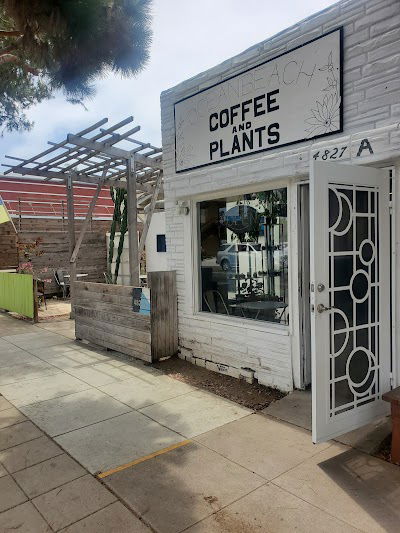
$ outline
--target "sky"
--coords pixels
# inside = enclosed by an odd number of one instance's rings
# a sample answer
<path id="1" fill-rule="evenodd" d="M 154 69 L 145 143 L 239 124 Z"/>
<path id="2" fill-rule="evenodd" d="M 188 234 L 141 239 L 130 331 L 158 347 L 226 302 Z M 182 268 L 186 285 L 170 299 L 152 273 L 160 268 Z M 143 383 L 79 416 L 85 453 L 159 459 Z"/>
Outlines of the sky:
<path id="1" fill-rule="evenodd" d="M 125 79 L 112 75 L 96 82 L 96 96 L 85 103 L 87 112 L 81 106 L 69 104 L 60 93 L 51 99 L 29 109 L 28 116 L 36 124 L 29 132 L 6 134 L 0 138 L 0 163 L 11 162 L 4 159 L 5 154 L 25 158 L 30 157 L 48 148 L 47 141 L 59 142 L 64 139 L 67 133 L 74 133 L 107 116 L 111 125 L 130 115 L 134 116 L 136 124 L 141 125 L 141 131 L 134 136 L 138 139 L 161 147 L 160 112 L 159 98 L 161 92 L 237 54 L 255 44 L 268 38 L 308 16 L 332 4 L 332 0 L 246 0 L 153 0 L 153 18 L 152 23 L 153 37 L 150 59 L 145 69 L 134 78 Z"/>

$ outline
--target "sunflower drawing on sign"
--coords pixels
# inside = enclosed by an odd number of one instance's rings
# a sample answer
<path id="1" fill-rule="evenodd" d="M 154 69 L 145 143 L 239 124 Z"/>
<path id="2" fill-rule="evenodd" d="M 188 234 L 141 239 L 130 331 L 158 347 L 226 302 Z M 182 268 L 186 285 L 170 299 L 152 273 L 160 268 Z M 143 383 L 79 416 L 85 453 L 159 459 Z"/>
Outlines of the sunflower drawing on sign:
<path id="1" fill-rule="evenodd" d="M 331 51 L 328 56 L 327 63 L 318 69 L 321 72 L 326 72 L 326 85 L 322 92 L 321 98 L 315 102 L 315 106 L 311 110 L 310 114 L 305 121 L 307 137 L 313 137 L 337 131 L 340 129 L 340 111 L 341 97 L 339 94 L 339 79 L 338 75 L 339 67 L 334 65 Z"/>

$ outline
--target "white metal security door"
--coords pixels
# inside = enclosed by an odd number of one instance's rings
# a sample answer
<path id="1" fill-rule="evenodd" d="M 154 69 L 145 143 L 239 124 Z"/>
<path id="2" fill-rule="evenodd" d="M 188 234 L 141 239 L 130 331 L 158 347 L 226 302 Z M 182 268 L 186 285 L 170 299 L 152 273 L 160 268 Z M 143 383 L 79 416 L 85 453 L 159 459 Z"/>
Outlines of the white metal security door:
<path id="1" fill-rule="evenodd" d="M 387 412 L 387 404 L 381 400 L 382 394 L 390 389 L 390 249 L 389 212 L 389 179 L 387 171 L 372 168 L 314 161 L 311 168 L 310 184 L 311 260 L 311 311 L 312 353 L 312 426 L 314 443 L 324 441 L 366 424 L 376 417 Z"/>

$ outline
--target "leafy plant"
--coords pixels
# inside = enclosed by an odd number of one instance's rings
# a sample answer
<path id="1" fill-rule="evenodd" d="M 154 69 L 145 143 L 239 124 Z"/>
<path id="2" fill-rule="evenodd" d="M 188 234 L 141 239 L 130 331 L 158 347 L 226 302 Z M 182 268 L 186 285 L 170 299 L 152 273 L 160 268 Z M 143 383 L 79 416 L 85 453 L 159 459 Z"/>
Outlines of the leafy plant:
<path id="1" fill-rule="evenodd" d="M 44 254 L 44 252 L 41 248 L 42 240 L 39 236 L 34 241 L 30 242 L 18 242 L 18 250 L 19 260 L 18 273 L 23 274 L 28 274 L 33 275 L 34 278 L 39 278 L 40 275 L 48 272 L 48 268 L 36 269 L 34 265 L 34 257 L 38 257 Z M 49 283 L 52 281 L 50 277 L 49 279 L 42 280 Z"/>
<path id="2" fill-rule="evenodd" d="M 127 193 L 125 189 L 111 187 L 109 192 L 114 203 L 114 211 L 110 231 L 110 237 L 108 255 L 108 270 L 107 277 L 112 283 L 116 284 L 117 282 L 125 237 L 127 230 Z M 115 235 L 118 228 L 119 228 L 120 234 L 115 265 L 114 274 L 112 272 L 112 264 L 114 257 L 114 251 Z"/>
<path id="3" fill-rule="evenodd" d="M 115 234 L 121 222 L 121 204 L 124 198 L 124 190 L 121 194 L 121 189 L 110 187 L 110 196 L 113 201 L 114 205 L 113 217 L 110 230 L 110 236 L 108 256 L 108 279 L 112 279 L 111 269 L 114 256 L 114 248 Z"/>
<path id="4" fill-rule="evenodd" d="M 29 274 L 38 279 L 40 278 L 43 281 L 49 283 L 53 280 L 50 278 L 43 279 L 40 274 L 44 274 L 48 272 L 48 268 L 46 267 L 45 267 L 41 269 L 35 269 L 34 265 L 33 265 L 32 261 L 29 261 L 24 263 L 20 263 L 17 270 L 19 274 Z"/>
<path id="5" fill-rule="evenodd" d="M 94 94 L 94 81 L 112 72 L 125 77 L 133 76 L 143 69 L 149 57 L 149 48 L 151 40 L 150 13 L 151 0 L 0 0 L 0 126 L 9 131 L 30 128 L 32 124 L 23 113 L 29 106 L 50 97 L 55 90 L 61 90 L 70 103 L 80 103 Z"/>
<path id="6" fill-rule="evenodd" d="M 18 242 L 18 253 L 20 261 L 23 260 L 30 262 L 32 261 L 32 257 L 37 257 L 43 255 L 44 252 L 41 248 L 42 238 L 38 237 L 33 241 L 29 242 Z"/>
<path id="7" fill-rule="evenodd" d="M 123 251 L 125 236 L 127 229 L 127 208 L 126 193 L 124 196 L 124 205 L 120 225 L 120 235 L 115 266 L 114 277 L 114 284 L 118 283 L 117 282 L 119 271 L 121 258 Z"/>

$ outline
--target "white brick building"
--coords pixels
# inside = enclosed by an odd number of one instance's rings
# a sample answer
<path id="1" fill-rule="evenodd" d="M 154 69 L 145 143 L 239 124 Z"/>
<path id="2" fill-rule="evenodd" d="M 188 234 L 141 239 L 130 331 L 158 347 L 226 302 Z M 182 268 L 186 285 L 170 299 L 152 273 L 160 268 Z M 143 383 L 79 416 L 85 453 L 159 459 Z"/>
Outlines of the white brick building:
<path id="1" fill-rule="evenodd" d="M 400 175 L 400 0 L 344 0 L 161 94 L 168 268 L 177 271 L 179 327 L 179 341 L 182 355 L 195 363 L 250 380 L 253 375 L 261 383 L 287 391 L 310 385 L 310 341 L 313 346 L 317 364 L 313 379 L 313 393 L 327 396 L 322 417 L 324 422 L 349 415 L 343 427 L 353 427 L 369 417 L 376 403 L 382 411 L 380 396 L 392 378 L 392 384 L 399 380 L 397 360 L 390 357 L 399 341 L 395 326 L 399 312 L 398 226 L 400 218 L 397 181 Z M 227 80 L 241 80 L 243 90 L 246 71 L 253 84 L 248 101 L 261 103 L 252 110 L 260 115 L 267 93 L 253 99 L 261 71 L 286 60 L 286 83 L 282 75 L 268 86 L 283 93 L 296 77 L 291 68 L 299 65 L 299 57 L 314 58 L 340 27 L 342 32 L 341 81 L 339 64 L 335 67 L 337 87 L 341 89 L 342 125 L 338 132 L 315 138 L 316 129 L 296 138 L 296 113 L 289 128 L 291 116 L 281 116 L 281 135 L 289 141 L 259 151 L 242 149 L 243 153 L 226 156 L 211 130 L 224 127 L 222 123 L 234 107 L 230 125 L 221 136 L 235 125 L 235 110 L 243 110 L 243 100 L 226 97 L 226 115 L 221 96 Z M 324 213 L 334 208 L 316 195 L 317 185 L 324 179 L 321 165 L 312 170 L 314 159 L 336 162 L 329 170 L 333 175 L 340 166 L 335 182 L 346 184 L 351 204 L 338 184 L 336 190 L 341 218 L 349 206 L 354 248 L 327 248 L 323 241 Z M 252 211 L 259 221 L 257 251 L 246 247 L 250 263 L 263 253 L 270 266 L 241 266 L 240 245 L 257 240 L 249 229 L 231 231 L 228 227 L 233 216 L 239 216 L 240 207 L 226 215 L 231 207 L 248 204 L 260 206 L 265 191 L 286 191 L 275 206 L 280 212 L 271 222 L 259 206 Z M 191 102 L 196 98 L 198 118 L 207 115 L 209 122 L 210 153 L 201 152 L 202 138 L 182 148 L 187 151 L 176 161 L 182 132 L 173 115 L 181 113 L 178 101 Z M 344 298 L 344 289 L 349 290 L 353 298 L 344 328 L 335 329 L 341 312 L 316 313 L 317 304 L 339 308 L 346 314 L 346 304 L 339 302 L 339 291 L 333 280 L 320 278 L 325 267 L 335 277 L 349 278 L 339 283 Z M 304 81 L 311 68 L 297 71 L 296 89 L 288 88 L 289 99 L 306 100 L 313 89 L 314 80 L 326 69 L 328 78 L 331 67 L 327 56 L 327 66 L 315 61 L 315 76 L 307 87 Z M 356 169 L 362 166 L 386 170 L 376 173 L 377 187 L 369 189 L 356 178 L 340 179 L 350 165 Z M 311 329 L 308 316 L 308 180 L 310 180 L 311 254 L 311 281 L 316 291 L 311 294 Z M 221 257 L 232 242 L 236 244 L 236 264 L 223 270 Z M 391 170 L 393 215 L 389 221 L 389 198 L 386 189 L 378 189 Z M 357 241 L 357 231 L 362 234 L 362 220 L 371 221 L 364 246 Z M 358 297 L 365 277 L 368 294 L 368 310 L 362 308 L 364 296 Z M 368 190 L 370 200 L 360 208 L 357 194 Z M 386 201 L 375 214 L 373 204 L 378 197 Z M 318 295 L 317 285 L 321 280 L 328 290 Z M 189 117 L 188 122 L 196 135 L 198 125 Z M 218 106 L 212 99 L 212 90 L 218 91 Z M 323 375 L 325 394 L 317 390 Z M 259 296 L 255 297 L 251 289 L 252 277 Z M 333 77 L 321 98 L 331 92 Z M 320 194 L 333 187 L 327 176 L 327 187 Z M 336 343 L 350 344 L 341 351 Z M 379 270 L 372 271 L 379 255 Z M 207 108 L 200 112 L 200 98 Z M 334 231 L 333 242 L 341 239 Z M 275 142 L 272 128 L 269 142 Z M 368 339 L 363 345 L 362 330 Z M 372 229 L 372 221 L 376 221 L 376 232 Z M 276 100 L 271 96 L 271 111 Z"/>

